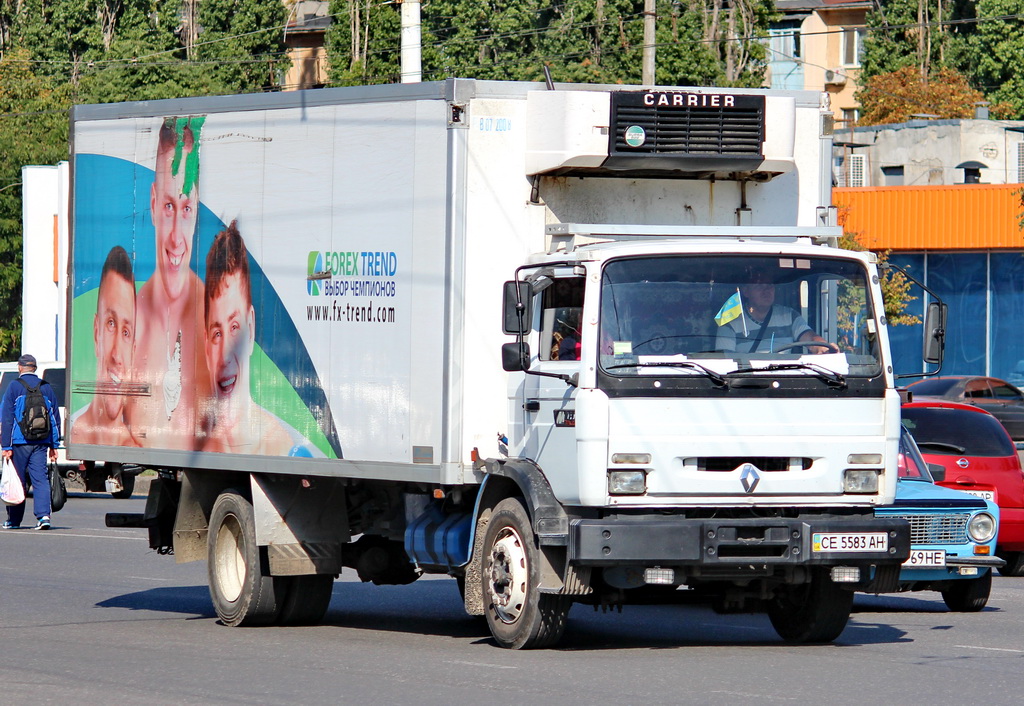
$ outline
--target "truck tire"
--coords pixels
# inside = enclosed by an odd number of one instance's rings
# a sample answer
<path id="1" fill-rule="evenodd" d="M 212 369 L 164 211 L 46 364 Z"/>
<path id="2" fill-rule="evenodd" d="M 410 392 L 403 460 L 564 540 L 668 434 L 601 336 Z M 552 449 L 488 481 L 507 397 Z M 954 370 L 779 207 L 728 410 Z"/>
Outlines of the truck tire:
<path id="1" fill-rule="evenodd" d="M 332 575 L 317 574 L 275 578 L 276 586 L 283 589 L 284 595 L 278 620 L 279 624 L 285 626 L 316 625 L 321 622 L 329 606 L 332 596 L 334 579 Z"/>
<path id="2" fill-rule="evenodd" d="M 132 497 L 136 482 L 136 474 L 120 472 L 119 476 L 123 490 L 111 493 L 112 497 L 115 499 L 128 499 Z"/>
<path id="3" fill-rule="evenodd" d="M 977 612 L 982 610 L 986 605 L 990 595 L 992 579 L 992 571 L 987 571 L 984 576 L 972 579 L 965 579 L 953 581 L 948 589 L 941 592 L 943 600 L 949 609 L 956 612 Z"/>
<path id="4" fill-rule="evenodd" d="M 768 605 L 768 616 L 777 633 L 786 641 L 801 643 L 819 643 L 830 642 L 838 638 L 847 625 L 852 608 L 853 592 L 838 587 L 824 571 L 817 570 L 809 583 L 795 586 L 783 586 Z"/>
<path id="5" fill-rule="evenodd" d="M 1024 576 L 1024 552 L 1020 551 L 1015 551 L 1011 552 L 1002 552 L 999 556 L 1006 561 L 1006 564 L 998 569 L 1001 576 Z"/>
<path id="6" fill-rule="evenodd" d="M 514 649 L 527 649 L 551 646 L 561 638 L 564 631 L 571 602 L 566 596 L 540 593 L 539 588 L 539 551 L 525 505 L 520 498 L 506 498 L 498 503 L 491 514 L 483 544 L 482 571 L 485 613 L 488 626 L 494 638 L 500 646 Z"/>
<path id="7" fill-rule="evenodd" d="M 247 626 L 271 624 L 277 619 L 280 609 L 276 594 L 274 577 L 262 575 L 259 549 L 255 539 L 254 511 L 251 503 L 236 490 L 230 488 L 217 498 L 211 513 L 208 538 L 208 570 L 210 594 L 219 619 L 227 626 Z"/>

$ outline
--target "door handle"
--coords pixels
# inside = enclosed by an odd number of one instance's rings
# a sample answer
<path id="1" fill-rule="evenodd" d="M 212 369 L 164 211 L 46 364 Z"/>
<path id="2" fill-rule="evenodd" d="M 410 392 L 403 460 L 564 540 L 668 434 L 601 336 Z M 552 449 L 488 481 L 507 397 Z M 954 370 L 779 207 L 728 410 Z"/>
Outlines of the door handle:
<path id="1" fill-rule="evenodd" d="M 528 412 L 536 412 L 540 411 L 540 400 L 527 400 L 523 405 L 523 409 Z"/>

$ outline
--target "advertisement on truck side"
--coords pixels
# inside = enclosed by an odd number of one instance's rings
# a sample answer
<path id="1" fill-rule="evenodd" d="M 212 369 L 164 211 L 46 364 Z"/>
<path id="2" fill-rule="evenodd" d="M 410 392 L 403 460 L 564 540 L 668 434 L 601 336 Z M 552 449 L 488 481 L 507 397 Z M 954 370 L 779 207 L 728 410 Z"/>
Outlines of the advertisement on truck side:
<path id="1" fill-rule="evenodd" d="M 443 299 L 443 218 L 411 221 L 411 201 L 438 197 L 425 182 L 407 183 L 417 163 L 443 163 L 443 144 L 418 145 L 412 136 L 433 122 L 444 129 L 444 112 L 409 106 L 363 106 L 346 120 L 335 105 L 255 114 L 241 112 L 134 119 L 133 140 L 125 140 L 123 121 L 83 121 L 76 126 L 72 350 L 75 362 L 70 411 L 72 442 L 187 451 L 432 463 L 440 429 L 414 422 L 414 397 L 436 392 L 441 364 L 438 348 L 420 344 L 426 330 L 436 329 Z M 397 157 L 392 169 L 362 169 L 375 147 L 372 126 L 383 110 L 391 121 L 408 120 L 408 149 L 390 151 Z M 393 194 L 393 208 L 380 209 L 381 193 Z M 376 193 L 375 208 L 366 207 L 366 193 Z M 376 364 L 386 350 L 388 365 Z"/>

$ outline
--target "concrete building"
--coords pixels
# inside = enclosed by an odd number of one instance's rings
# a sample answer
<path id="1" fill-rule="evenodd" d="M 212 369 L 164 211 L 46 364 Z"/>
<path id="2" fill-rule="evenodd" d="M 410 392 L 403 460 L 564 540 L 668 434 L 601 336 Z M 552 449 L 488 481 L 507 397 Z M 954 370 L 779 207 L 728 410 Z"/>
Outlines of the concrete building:
<path id="1" fill-rule="evenodd" d="M 1024 121 L 999 121 L 984 119 L 956 120 L 927 120 L 921 119 L 899 124 L 859 127 L 852 130 L 840 129 L 837 133 L 836 177 L 839 186 L 879 186 L 971 184 L 1000 184 L 1024 182 Z"/>
<path id="2" fill-rule="evenodd" d="M 782 16 L 770 29 L 768 74 L 766 85 L 774 88 L 824 90 L 830 94 L 835 118 L 843 124 L 853 125 L 858 117 L 859 105 L 855 98 L 860 70 L 866 15 L 874 3 L 869 0 L 777 0 L 776 7 Z"/>
<path id="3" fill-rule="evenodd" d="M 837 137 L 836 187 L 833 194 L 844 228 L 872 250 L 890 251 L 889 259 L 921 280 L 949 305 L 945 374 L 985 374 L 1024 384 L 1024 341 L 1019 333 L 1024 327 L 1024 170 L 1024 121 L 969 120 L 915 121 L 901 124 L 859 128 Z M 890 329 L 898 374 L 920 370 L 920 327 L 897 326 Z M 910 302 L 908 312 L 921 316 L 926 302 L 923 298 Z"/>

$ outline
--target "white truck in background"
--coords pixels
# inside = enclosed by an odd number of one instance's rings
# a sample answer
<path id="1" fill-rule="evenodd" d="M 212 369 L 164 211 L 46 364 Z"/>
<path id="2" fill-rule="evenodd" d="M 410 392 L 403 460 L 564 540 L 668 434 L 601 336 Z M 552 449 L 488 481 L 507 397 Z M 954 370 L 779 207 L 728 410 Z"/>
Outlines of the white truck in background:
<path id="1" fill-rule="evenodd" d="M 531 84 L 455 79 L 432 83 L 86 106 L 72 110 L 72 238 L 69 359 L 70 453 L 76 458 L 157 468 L 144 515 L 108 515 L 109 525 L 148 527 L 151 547 L 183 562 L 206 558 L 216 614 L 227 625 L 311 623 L 322 619 L 343 566 L 378 584 L 409 583 L 425 572 L 455 576 L 469 614 L 484 615 L 498 645 L 515 648 L 551 646 L 561 637 L 573 603 L 607 606 L 706 598 L 720 610 L 764 610 L 786 641 L 831 641 L 846 627 L 854 590 L 894 585 L 911 543 L 906 522 L 875 518 L 872 509 L 894 501 L 901 416 L 874 256 L 840 249 L 830 197 L 832 124 L 825 93 L 739 89 Z M 130 256 L 140 301 L 159 267 L 192 269 L 191 296 L 206 303 L 197 331 L 170 327 L 156 376 L 135 358 L 129 380 L 105 380 L 93 334 L 103 260 L 123 249 Z M 737 351 L 736 339 L 756 327 L 741 293 L 758 278 L 774 285 L 775 299 L 753 352 Z M 155 223 L 176 209 L 196 214 L 194 232 L 166 236 L 189 247 L 154 245 Z M 181 412 L 178 392 L 205 374 L 215 382 L 205 398 L 199 386 L 188 426 L 158 428 Z M 216 303 L 239 281 L 248 281 L 252 305 L 232 319 Z M 225 274 L 221 250 L 234 236 L 244 240 L 248 274 Z M 124 404 L 108 434 L 87 419 L 92 405 L 115 397 Z M 806 321 L 816 339 L 784 341 L 779 321 Z M 227 427 L 229 404 L 244 405 L 242 437 Z M 940 357 L 941 337 L 930 337 L 928 359 Z M 167 413 L 143 418 L 147 403 Z"/>
<path id="2" fill-rule="evenodd" d="M 34 354 L 38 363 L 37 374 L 51 386 L 59 399 L 66 399 L 66 374 L 65 357 L 67 332 L 69 215 L 69 162 L 63 161 L 55 165 L 31 165 L 22 167 L 22 204 L 23 260 L 21 352 Z M 110 492 L 114 498 L 131 498 L 138 467 L 98 464 L 68 458 L 63 444 L 58 450 L 56 463 L 62 475 L 91 492 Z M 18 376 L 17 363 L 0 363 L 0 395 Z M 67 410 L 61 408 L 62 420 Z"/>

